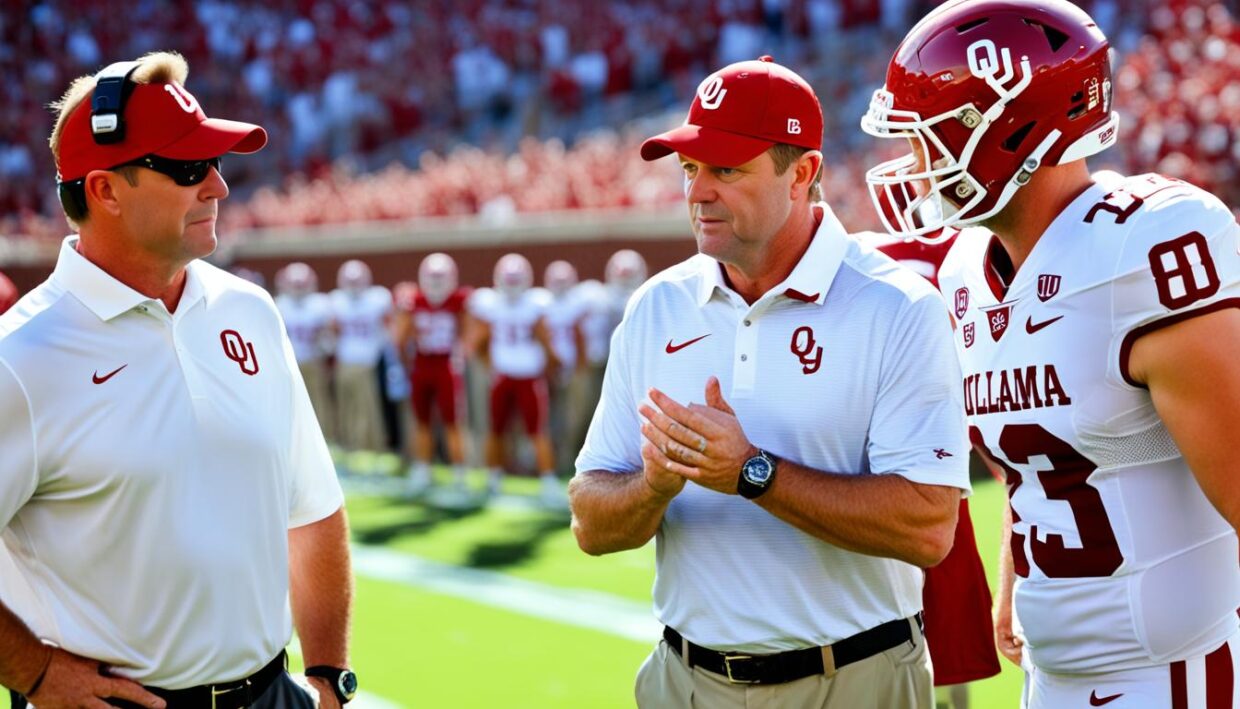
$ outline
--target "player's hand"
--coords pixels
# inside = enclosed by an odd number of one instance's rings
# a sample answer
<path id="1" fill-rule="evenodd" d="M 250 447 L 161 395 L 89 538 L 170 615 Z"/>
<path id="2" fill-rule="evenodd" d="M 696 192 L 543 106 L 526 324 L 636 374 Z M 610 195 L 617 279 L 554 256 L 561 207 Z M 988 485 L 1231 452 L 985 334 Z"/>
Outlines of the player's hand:
<path id="1" fill-rule="evenodd" d="M 680 493 L 687 481 L 685 477 L 673 471 L 674 464 L 648 437 L 643 443 L 641 450 L 643 462 L 643 472 L 647 485 L 661 498 L 670 499 Z M 645 423 L 642 427 L 643 433 L 650 424 Z"/>
<path id="2" fill-rule="evenodd" d="M 34 693 L 27 697 L 29 703 L 40 709 L 108 709 L 111 705 L 104 699 L 111 698 L 121 699 L 154 709 L 165 709 L 166 701 L 147 691 L 134 681 L 106 674 L 106 667 L 97 661 L 81 657 L 58 648 L 52 648 L 53 655 L 42 682 Z"/>
<path id="3" fill-rule="evenodd" d="M 643 424 L 642 431 L 648 442 L 653 444 L 669 463 L 668 470 L 710 489 L 727 494 L 736 494 L 740 467 L 756 450 L 745 434 L 733 410 L 723 397 L 718 379 L 710 376 L 705 389 L 705 404 L 682 405 L 656 388 L 649 391 L 654 408 L 643 405 L 640 411 L 647 421 Z"/>
<path id="4" fill-rule="evenodd" d="M 1021 666 L 1024 641 L 1013 632 L 1013 620 L 1011 599 L 997 596 L 993 615 L 996 645 L 1001 655 L 1017 666 Z"/>

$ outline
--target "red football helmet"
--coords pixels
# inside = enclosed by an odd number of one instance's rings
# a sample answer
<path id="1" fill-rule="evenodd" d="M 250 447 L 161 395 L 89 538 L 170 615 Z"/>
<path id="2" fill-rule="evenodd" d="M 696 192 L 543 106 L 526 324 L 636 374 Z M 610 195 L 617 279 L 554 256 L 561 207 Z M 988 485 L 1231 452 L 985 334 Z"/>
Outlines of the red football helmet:
<path id="1" fill-rule="evenodd" d="M 889 66 L 885 87 L 874 93 L 868 113 L 861 120 L 863 131 L 881 138 L 908 138 L 914 152 L 871 168 L 865 175 L 881 219 L 892 235 L 935 243 L 944 237 L 933 235 L 944 227 L 975 224 L 999 212 L 1042 164 L 1065 164 L 1097 153 L 1115 143 L 1119 117 L 1111 108 L 1112 84 L 1108 42 L 1089 15 L 1065 0 L 955 0 L 935 9 L 914 27 L 899 46 Z"/>
<path id="2" fill-rule="evenodd" d="M 616 251 L 609 259 L 605 268 L 605 280 L 607 284 L 628 292 L 635 291 L 647 278 L 647 265 L 644 259 L 638 252 L 628 249 Z"/>
<path id="3" fill-rule="evenodd" d="M 494 269 L 494 287 L 503 295 L 511 299 L 515 299 L 531 287 L 534 280 L 532 267 L 530 263 L 524 256 L 514 253 L 509 253 L 500 258 L 497 262 Z"/>
<path id="4" fill-rule="evenodd" d="M 544 273 L 544 287 L 554 295 L 559 296 L 569 291 L 578 281 L 578 275 L 574 266 L 566 260 L 555 260 L 548 265 Z"/>
<path id="5" fill-rule="evenodd" d="M 313 269 L 303 262 L 292 262 L 278 272 L 276 278 L 276 285 L 278 293 L 296 297 L 301 297 L 313 293 L 317 290 L 317 277 Z"/>
<path id="6" fill-rule="evenodd" d="M 357 294 L 370 287 L 373 283 L 371 269 L 361 260 L 352 259 L 343 263 L 337 272 L 337 284 L 339 289 Z"/>
<path id="7" fill-rule="evenodd" d="M 449 256 L 443 253 L 432 253 L 424 258 L 420 264 L 418 272 L 418 286 L 429 303 L 436 306 L 441 304 L 458 288 L 458 270 L 456 262 Z"/>

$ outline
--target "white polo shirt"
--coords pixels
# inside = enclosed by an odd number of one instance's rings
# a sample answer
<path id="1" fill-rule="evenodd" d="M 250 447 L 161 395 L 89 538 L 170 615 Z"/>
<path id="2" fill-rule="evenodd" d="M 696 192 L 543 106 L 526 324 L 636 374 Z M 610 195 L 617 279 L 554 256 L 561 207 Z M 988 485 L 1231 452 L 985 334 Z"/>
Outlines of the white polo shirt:
<path id="1" fill-rule="evenodd" d="M 704 403 L 707 377 L 717 376 L 750 441 L 777 456 L 818 470 L 853 475 L 896 474 L 918 483 L 968 488 L 965 416 L 948 312 L 941 298 L 923 278 L 849 237 L 825 204 L 816 206 L 824 217 L 809 248 L 788 278 L 750 306 L 726 285 L 717 261 L 700 254 L 655 276 L 635 293 L 613 338 L 601 399 L 576 466 L 579 472 L 598 470 L 629 474 L 642 470 L 639 405 L 653 386 L 682 403 Z M 670 505 L 657 533 L 656 617 L 695 643 L 712 648 L 764 653 L 828 644 L 891 620 L 911 616 L 921 608 L 922 570 L 901 561 L 854 553 L 815 539 L 740 496 L 723 494 L 689 483 Z"/>
<path id="2" fill-rule="evenodd" d="M 76 252 L 76 236 L 64 241 L 54 274 L 0 319 L 0 539 L 18 572 L 0 574 L 0 598 L 39 635 L 71 651 L 116 667 L 118 673 L 149 685 L 172 689 L 245 677 L 271 660 L 290 639 L 287 530 L 323 519 L 339 509 L 344 499 L 278 312 L 266 291 L 199 260 L 188 265 L 187 285 L 175 312 L 117 281 Z"/>

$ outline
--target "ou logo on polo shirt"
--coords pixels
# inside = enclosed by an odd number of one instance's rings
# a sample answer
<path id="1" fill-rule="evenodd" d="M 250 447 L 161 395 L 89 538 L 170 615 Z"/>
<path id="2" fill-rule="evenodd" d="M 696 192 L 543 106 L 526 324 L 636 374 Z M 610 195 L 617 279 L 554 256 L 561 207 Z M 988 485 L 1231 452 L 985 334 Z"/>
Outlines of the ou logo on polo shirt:
<path id="1" fill-rule="evenodd" d="M 243 373 L 252 376 L 258 373 L 259 367 L 254 347 L 252 342 L 247 342 L 236 330 L 225 330 L 220 333 L 220 337 L 226 357 L 238 363 Z"/>
<path id="2" fill-rule="evenodd" d="M 796 355 L 803 366 L 802 370 L 804 374 L 812 374 L 819 370 L 822 359 L 823 347 L 817 344 L 812 328 L 808 326 L 801 326 L 793 332 L 790 344 L 791 352 Z"/>

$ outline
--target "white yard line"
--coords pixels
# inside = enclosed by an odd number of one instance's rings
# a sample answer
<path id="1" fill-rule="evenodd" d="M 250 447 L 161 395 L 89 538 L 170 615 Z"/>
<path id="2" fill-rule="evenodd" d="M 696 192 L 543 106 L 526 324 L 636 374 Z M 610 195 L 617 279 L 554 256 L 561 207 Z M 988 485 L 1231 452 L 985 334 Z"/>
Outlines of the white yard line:
<path id="1" fill-rule="evenodd" d="M 654 618 L 649 605 L 601 592 L 557 587 L 517 578 L 506 574 L 445 564 L 375 546 L 353 545 L 354 572 L 367 577 L 402 584 L 550 621 L 599 631 L 638 642 L 654 644 L 661 635 L 662 627 Z"/>

